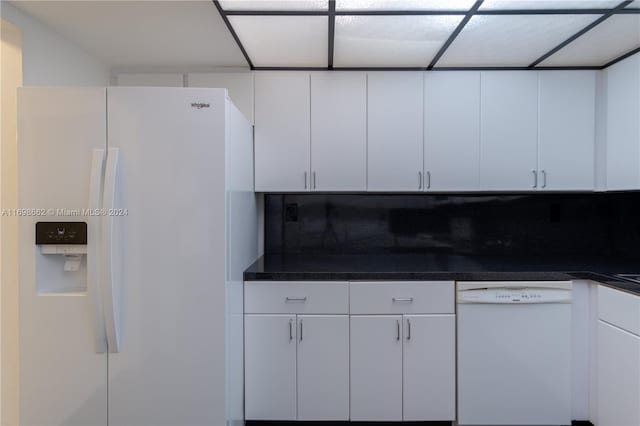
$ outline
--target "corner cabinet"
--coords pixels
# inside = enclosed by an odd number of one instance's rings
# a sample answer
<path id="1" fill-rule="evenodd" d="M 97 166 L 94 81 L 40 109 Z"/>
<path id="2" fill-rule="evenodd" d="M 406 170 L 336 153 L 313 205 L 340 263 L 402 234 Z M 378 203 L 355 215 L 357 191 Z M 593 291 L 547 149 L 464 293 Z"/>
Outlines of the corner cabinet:
<path id="1" fill-rule="evenodd" d="M 607 190 L 627 190 L 640 188 L 640 54 L 635 55 L 605 69 L 607 85 L 607 122 L 606 129 L 607 135 L 606 164 Z"/>
<path id="2" fill-rule="evenodd" d="M 598 426 L 627 426 L 640 425 L 640 297 L 600 285 L 598 289 L 598 306 L 597 351 L 598 361 L 597 376 Z"/>

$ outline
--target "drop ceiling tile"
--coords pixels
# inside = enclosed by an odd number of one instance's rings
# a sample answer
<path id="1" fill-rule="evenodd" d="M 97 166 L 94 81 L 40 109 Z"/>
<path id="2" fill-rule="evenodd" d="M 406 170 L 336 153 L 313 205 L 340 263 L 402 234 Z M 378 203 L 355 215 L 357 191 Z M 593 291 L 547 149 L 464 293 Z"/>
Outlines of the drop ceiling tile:
<path id="1" fill-rule="evenodd" d="M 554 9 L 590 9 L 613 8 L 620 4 L 621 0 L 485 0 L 479 10 L 506 10 L 521 9 L 525 10 Z"/>
<path id="2" fill-rule="evenodd" d="M 436 67 L 463 67 L 472 66 L 476 67 L 493 66 L 527 66 L 553 48 L 599 17 L 601 15 L 513 15 L 509 16 L 473 16 L 458 36 L 437 63 Z"/>
<path id="3" fill-rule="evenodd" d="M 476 0 L 382 0 L 336 0 L 336 10 L 343 11 L 389 10 L 435 10 L 464 11 L 469 10 Z"/>
<path id="4" fill-rule="evenodd" d="M 337 16 L 335 25 L 334 66 L 339 67 L 426 67 L 462 19 L 460 15 L 448 16 Z"/>
<path id="5" fill-rule="evenodd" d="M 615 15 L 606 20 L 568 45 L 541 63 L 540 66 L 601 66 L 631 50 L 640 47 L 640 15 Z"/>
<path id="6" fill-rule="evenodd" d="M 220 0 L 219 2 L 223 9 L 229 11 L 259 10 L 296 11 L 303 11 L 328 10 L 328 0 Z"/>
<path id="7" fill-rule="evenodd" d="M 246 51 L 255 66 L 304 67 L 326 67 L 328 54 L 328 18 L 324 16 L 229 16 L 230 21 Z"/>

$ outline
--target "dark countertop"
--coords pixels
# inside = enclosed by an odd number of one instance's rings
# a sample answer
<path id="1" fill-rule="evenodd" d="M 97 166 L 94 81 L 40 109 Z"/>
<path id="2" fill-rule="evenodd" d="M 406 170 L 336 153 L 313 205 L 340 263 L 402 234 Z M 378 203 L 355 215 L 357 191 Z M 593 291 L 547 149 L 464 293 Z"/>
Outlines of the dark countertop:
<path id="1" fill-rule="evenodd" d="M 612 277 L 611 274 L 640 272 L 640 261 L 613 259 L 577 257 L 556 257 L 544 259 L 532 257 L 472 256 L 441 254 L 375 254 L 371 255 L 265 255 L 256 260 L 244 273 L 244 281 L 342 280 L 347 281 L 378 280 L 423 280 L 482 281 L 501 280 L 522 281 L 561 280 L 592 280 L 623 291 L 640 295 L 640 284 Z"/>

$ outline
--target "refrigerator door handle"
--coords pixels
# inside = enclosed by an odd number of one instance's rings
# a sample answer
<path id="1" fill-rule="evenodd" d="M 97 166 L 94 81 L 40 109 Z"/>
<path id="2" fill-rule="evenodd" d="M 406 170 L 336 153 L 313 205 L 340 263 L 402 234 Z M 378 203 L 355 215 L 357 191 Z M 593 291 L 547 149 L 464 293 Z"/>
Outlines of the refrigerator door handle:
<path id="1" fill-rule="evenodd" d="M 87 243 L 87 290 L 89 298 L 90 312 L 92 319 L 93 334 L 95 343 L 95 349 L 97 353 L 104 353 L 107 349 L 107 338 L 101 297 L 100 278 L 100 247 L 99 243 L 100 227 L 100 218 L 101 191 L 103 184 L 103 172 L 105 153 L 104 149 L 94 149 L 92 155 L 89 198 L 89 205 L 90 213 L 87 217 L 87 221 L 88 227 L 87 232 L 88 236 Z"/>
<path id="2" fill-rule="evenodd" d="M 113 273 L 113 227 L 114 215 L 109 213 L 115 206 L 115 198 L 118 164 L 119 150 L 116 148 L 109 148 L 107 152 L 107 158 L 105 172 L 105 179 L 102 208 L 103 208 L 102 225 L 102 248 L 101 283 L 104 307 L 104 314 L 106 326 L 106 330 L 109 352 L 116 353 L 120 351 L 120 332 L 119 309 Z"/>

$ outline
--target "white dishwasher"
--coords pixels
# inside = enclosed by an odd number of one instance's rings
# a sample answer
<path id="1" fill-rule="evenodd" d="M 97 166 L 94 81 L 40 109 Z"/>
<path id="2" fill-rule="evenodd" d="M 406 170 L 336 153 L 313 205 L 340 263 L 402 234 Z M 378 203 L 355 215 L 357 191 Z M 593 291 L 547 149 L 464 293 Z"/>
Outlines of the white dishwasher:
<path id="1" fill-rule="evenodd" d="M 457 282 L 458 356 L 458 425 L 571 425 L 571 297 L 572 283 L 568 281 L 503 282 Z"/>

